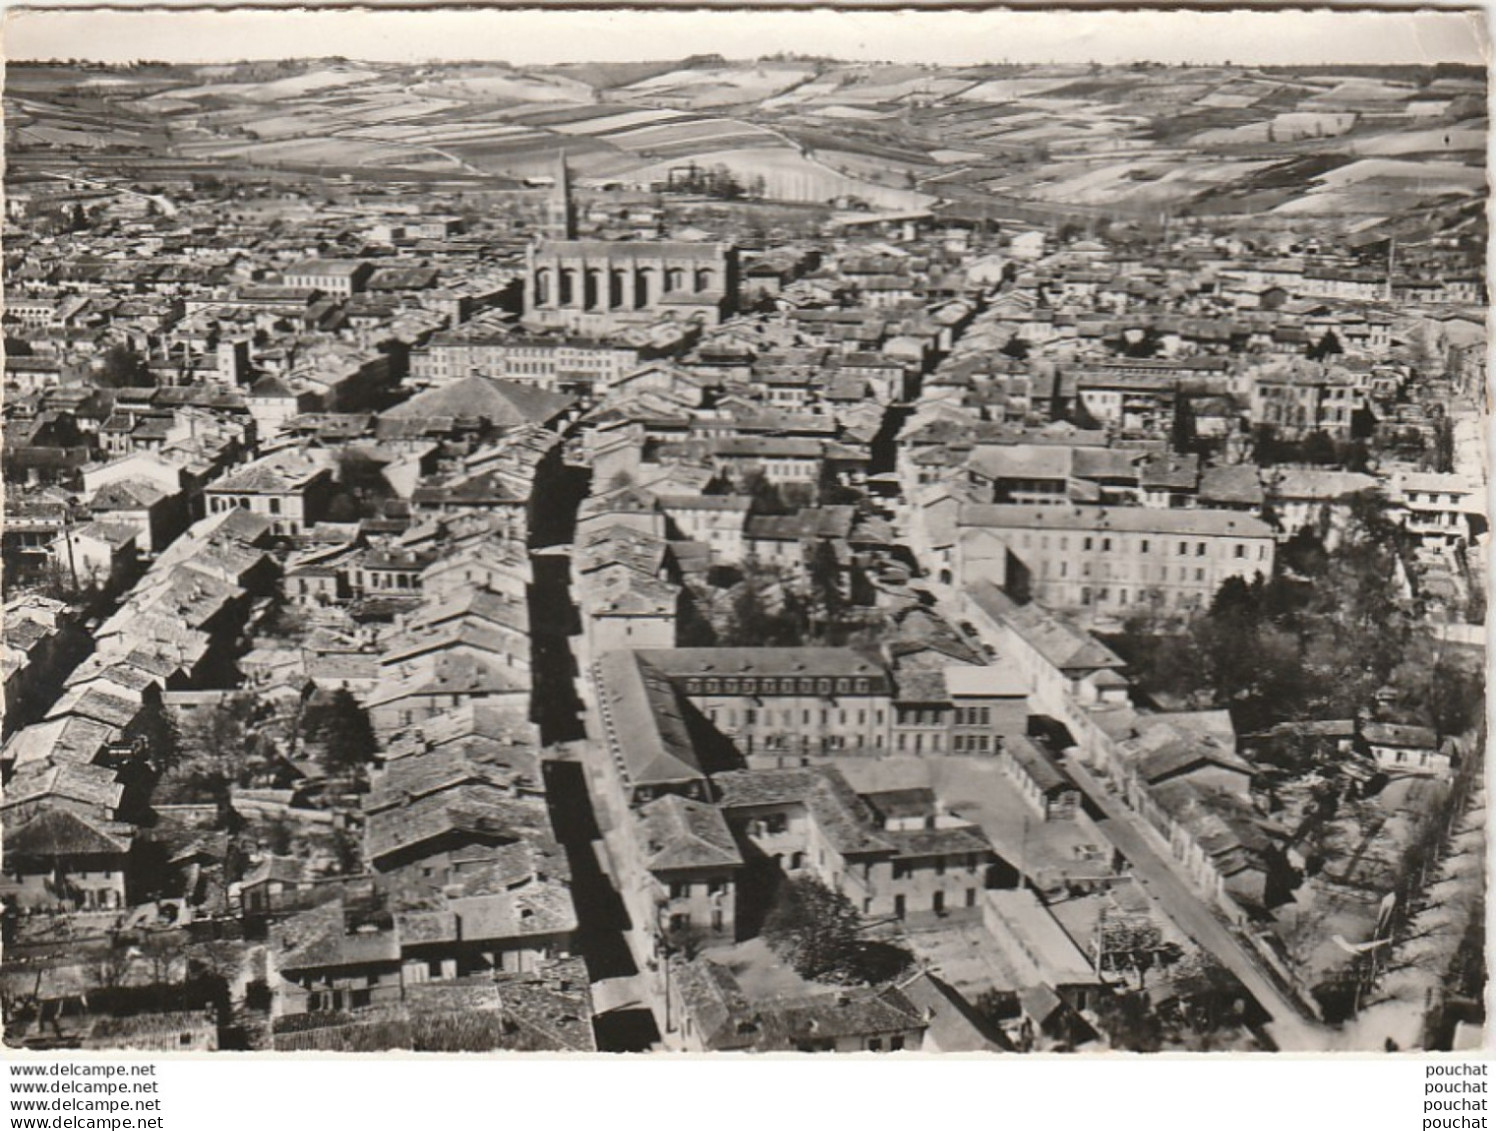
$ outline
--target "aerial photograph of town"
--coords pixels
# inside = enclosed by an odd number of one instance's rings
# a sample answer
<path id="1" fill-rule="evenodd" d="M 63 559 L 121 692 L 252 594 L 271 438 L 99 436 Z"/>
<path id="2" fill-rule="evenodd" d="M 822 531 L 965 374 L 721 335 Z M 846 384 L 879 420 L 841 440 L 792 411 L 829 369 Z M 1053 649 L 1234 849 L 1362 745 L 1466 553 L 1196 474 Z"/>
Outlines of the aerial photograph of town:
<path id="1" fill-rule="evenodd" d="M 0 1008 L 10 1049 L 178 1052 L 1383 1052 L 1478 1049 L 1485 1043 L 1487 87 L 1479 19 L 1444 11 L 1418 62 L 1289 61 L 1138 51 L 1097 60 L 968 41 L 961 56 L 862 57 L 830 36 L 772 52 L 728 35 L 619 60 L 600 36 L 528 62 L 518 37 L 460 40 L 429 61 L 295 47 L 276 59 L 220 35 L 211 54 L 95 58 L 89 42 L 10 55 L 4 75 L 3 718 Z"/>

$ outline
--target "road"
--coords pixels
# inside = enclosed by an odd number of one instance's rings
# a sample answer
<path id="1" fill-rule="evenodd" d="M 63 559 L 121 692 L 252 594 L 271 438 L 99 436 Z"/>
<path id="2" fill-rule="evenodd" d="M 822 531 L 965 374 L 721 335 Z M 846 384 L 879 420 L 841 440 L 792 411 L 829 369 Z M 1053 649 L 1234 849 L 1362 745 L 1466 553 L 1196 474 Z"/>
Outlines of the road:
<path id="1" fill-rule="evenodd" d="M 1132 866 L 1136 877 L 1171 917 L 1185 931 L 1235 975 L 1273 1020 L 1265 1027 L 1272 1041 L 1283 1051 L 1313 1051 L 1328 1048 L 1333 1038 L 1332 1031 L 1305 1018 L 1298 1004 L 1262 971 L 1251 951 L 1219 919 L 1188 882 L 1175 872 L 1173 864 L 1151 845 L 1147 836 L 1137 827 L 1142 820 L 1077 762 L 1067 759 L 1065 768 L 1102 816 L 1095 823 Z"/>

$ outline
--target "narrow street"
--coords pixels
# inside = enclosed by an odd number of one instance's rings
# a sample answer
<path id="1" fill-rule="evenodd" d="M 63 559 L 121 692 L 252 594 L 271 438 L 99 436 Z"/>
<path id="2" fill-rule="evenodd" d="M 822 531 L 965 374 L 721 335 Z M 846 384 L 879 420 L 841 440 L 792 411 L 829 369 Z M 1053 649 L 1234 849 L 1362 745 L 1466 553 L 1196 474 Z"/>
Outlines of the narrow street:
<path id="1" fill-rule="evenodd" d="M 532 582 L 530 590 L 533 690 L 531 715 L 548 756 L 543 765 L 547 802 L 555 835 L 567 853 L 571 876 L 571 894 L 578 922 L 574 946 L 585 962 L 591 984 L 608 983 L 601 997 L 612 997 L 638 979 L 640 973 L 627 939 L 631 921 L 615 883 L 603 866 L 607 851 L 581 755 L 589 740 L 588 711 L 578 692 L 579 670 L 571 639 L 580 629 L 580 615 L 571 590 L 571 551 L 577 510 L 588 489 L 591 474 L 582 468 L 566 467 L 557 488 L 546 495 L 546 507 L 538 518 L 531 550 Z M 613 1008 L 604 1002 L 604 1012 L 593 1019 L 595 1034 L 600 1051 L 645 1051 L 658 1042 L 658 1032 L 649 1008 L 630 1008 Z"/>
<path id="2" fill-rule="evenodd" d="M 570 889 L 579 922 L 574 945 L 586 963 L 591 983 L 634 978 L 640 973 L 625 936 L 631 922 L 622 900 L 599 858 L 603 843 L 587 784 L 585 768 L 580 762 L 552 761 L 545 763 L 547 798 L 556 835 L 566 851 L 572 874 Z M 595 1018 L 594 1028 L 601 1051 L 638 1051 L 649 1048 L 658 1038 L 652 1016 L 646 1007 L 606 1013 Z"/>
<path id="3" fill-rule="evenodd" d="M 1133 867 L 1136 877 L 1182 929 L 1233 973 L 1273 1020 L 1265 1027 L 1274 1044 L 1282 1051 L 1309 1051 L 1326 1047 L 1327 1030 L 1306 1018 L 1298 1004 L 1265 973 L 1249 950 L 1217 916 L 1212 908 L 1175 872 L 1174 865 L 1150 844 L 1150 838 L 1140 829 L 1141 819 L 1075 760 L 1066 760 L 1065 768 L 1097 811 L 1096 825 Z"/>
<path id="4" fill-rule="evenodd" d="M 530 555 L 532 578 L 529 593 L 529 616 L 531 628 L 533 684 L 531 718 L 540 727 L 542 745 L 549 747 L 586 738 L 582 706 L 576 694 L 577 667 L 569 639 L 579 628 L 579 616 L 571 590 L 570 548 L 574 533 L 577 510 L 588 489 L 590 474 L 584 469 L 567 466 L 554 490 L 547 494 L 544 509 L 537 514 Z"/>

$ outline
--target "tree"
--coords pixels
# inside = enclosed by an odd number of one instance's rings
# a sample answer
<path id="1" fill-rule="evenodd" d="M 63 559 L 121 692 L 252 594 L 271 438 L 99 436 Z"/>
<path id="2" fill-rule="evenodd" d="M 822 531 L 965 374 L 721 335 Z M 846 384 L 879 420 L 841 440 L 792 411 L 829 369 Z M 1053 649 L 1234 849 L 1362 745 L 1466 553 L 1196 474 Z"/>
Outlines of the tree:
<path id="1" fill-rule="evenodd" d="M 841 584 L 841 566 L 831 541 L 819 538 L 810 549 L 808 567 L 811 601 L 822 632 L 840 623 L 847 607 Z"/>
<path id="2" fill-rule="evenodd" d="M 1317 465 L 1329 465 L 1337 462 L 1338 453 L 1332 439 L 1321 430 L 1315 430 L 1305 438 L 1301 451 L 1303 461 Z"/>
<path id="3" fill-rule="evenodd" d="M 1322 575 L 1328 566 L 1329 556 L 1322 539 L 1312 527 L 1306 525 L 1290 537 L 1279 552 L 1279 563 L 1288 571 L 1301 577 L 1312 578 Z"/>
<path id="4" fill-rule="evenodd" d="M 1016 360 L 1026 360 L 1030 354 L 1031 346 L 1025 339 L 1014 333 L 1000 351 L 1003 355 Z"/>
<path id="5" fill-rule="evenodd" d="M 841 482 L 834 467 L 828 462 L 823 462 L 819 473 L 814 496 L 814 504 L 821 506 L 855 505 L 861 501 L 862 495 L 858 490 Z M 781 499 L 789 502 L 788 493 L 781 491 Z"/>
<path id="6" fill-rule="evenodd" d="M 338 864 L 339 873 L 343 875 L 357 875 L 365 870 L 361 838 L 342 826 L 334 830 L 332 841 L 333 852 Z"/>
<path id="7" fill-rule="evenodd" d="M 174 714 L 162 704 L 158 698 L 151 698 L 143 703 L 142 709 L 136 720 L 138 756 L 144 759 L 151 768 L 158 772 L 177 763 L 180 759 L 182 736 Z"/>
<path id="8" fill-rule="evenodd" d="M 330 771 L 356 774 L 374 760 L 378 750 L 378 743 L 367 713 L 347 688 L 338 688 L 323 702 L 308 709 L 303 719 L 303 731 L 308 739 L 321 744 L 325 750 L 324 761 Z"/>
<path id="9" fill-rule="evenodd" d="M 1109 995 L 1101 999 L 1097 1007 L 1098 1023 L 1107 1036 L 1113 1048 L 1136 1052 L 1156 1052 L 1162 1048 L 1165 1037 L 1164 1030 L 1147 994 L 1141 991 Z"/>
<path id="10" fill-rule="evenodd" d="M 154 381 L 143 359 L 129 344 L 117 343 L 107 348 L 100 360 L 97 376 L 97 383 L 106 388 L 150 387 Z"/>
<path id="11" fill-rule="evenodd" d="M 231 786 L 247 782 L 254 764 L 274 754 L 274 744 L 256 725 L 254 701 L 247 696 L 229 696 L 209 709 L 192 713 L 182 724 L 173 762 L 164 766 L 164 779 L 157 795 L 185 800 L 209 800 L 219 805 L 221 818 L 228 819 Z"/>
<path id="12" fill-rule="evenodd" d="M 744 475 L 738 493 L 747 495 L 751 501 L 751 513 L 758 515 L 782 515 L 790 513 L 791 508 L 787 506 L 779 488 L 762 471 L 755 468 Z"/>
<path id="13" fill-rule="evenodd" d="M 822 981 L 836 981 L 854 977 L 862 927 L 861 918 L 848 898 L 811 876 L 798 876 L 787 880 L 781 886 L 761 932 L 770 948 L 804 978 Z"/>
<path id="14" fill-rule="evenodd" d="M 1193 950 L 1184 955 L 1171 971 L 1171 983 L 1179 1004 L 1180 1018 L 1197 1033 L 1203 1034 L 1217 1030 L 1228 1020 L 1241 1018 L 1245 1009 L 1246 992 L 1237 978 L 1206 950 Z"/>
<path id="15" fill-rule="evenodd" d="M 1321 361 L 1329 357 L 1343 354 L 1344 350 L 1337 336 L 1333 330 L 1327 330 L 1318 343 L 1308 351 L 1308 357 L 1314 361 Z"/>
<path id="16" fill-rule="evenodd" d="M 358 448 L 346 448 L 337 456 L 337 478 L 344 491 L 356 503 L 358 515 L 372 515 L 377 513 L 381 505 L 387 500 L 395 497 L 395 491 L 383 473 L 384 463 Z"/>
<path id="17" fill-rule="evenodd" d="M 665 932 L 663 941 L 668 956 L 679 956 L 689 963 L 699 956 L 709 939 L 707 931 L 699 925 L 693 924 L 669 927 Z"/>
<path id="18" fill-rule="evenodd" d="M 792 646 L 803 644 L 808 630 L 808 619 L 799 601 L 775 573 L 758 567 L 748 566 L 733 594 L 727 622 L 719 640 L 724 646 Z M 778 589 L 778 608 L 772 608 L 765 596 L 771 585 Z"/>
<path id="19" fill-rule="evenodd" d="M 1147 971 L 1153 968 L 1164 945 L 1160 928 L 1149 919 L 1135 916 L 1103 916 L 1098 926 L 1099 965 L 1104 969 L 1130 969 L 1138 975 L 1138 992 L 1145 990 Z"/>

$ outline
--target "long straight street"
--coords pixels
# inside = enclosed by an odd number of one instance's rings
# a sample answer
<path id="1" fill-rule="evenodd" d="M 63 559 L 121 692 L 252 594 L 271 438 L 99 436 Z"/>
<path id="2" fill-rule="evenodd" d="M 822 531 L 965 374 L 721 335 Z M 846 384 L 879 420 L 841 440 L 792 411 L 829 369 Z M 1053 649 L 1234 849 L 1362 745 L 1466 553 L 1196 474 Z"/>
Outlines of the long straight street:
<path id="1" fill-rule="evenodd" d="M 1305 1018 L 1299 1005 L 1266 975 L 1245 945 L 1217 917 L 1214 911 L 1175 870 L 1173 864 L 1150 844 L 1139 817 L 1097 780 L 1086 768 L 1073 760 L 1066 760 L 1065 768 L 1098 812 L 1095 823 L 1133 867 L 1135 875 L 1180 927 L 1235 975 L 1273 1020 L 1266 1028 L 1274 1044 L 1283 1051 L 1302 1051 L 1325 1047 L 1326 1029 Z"/>

